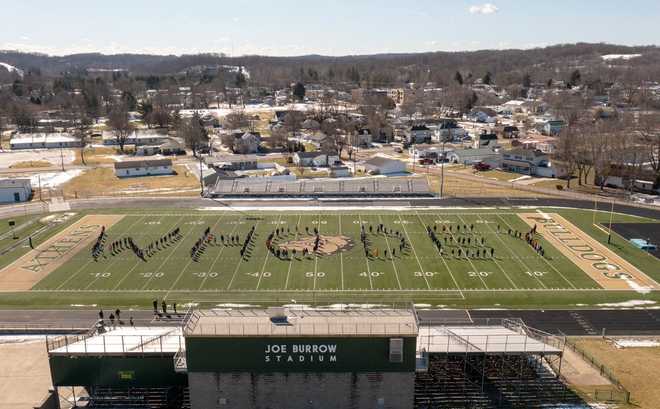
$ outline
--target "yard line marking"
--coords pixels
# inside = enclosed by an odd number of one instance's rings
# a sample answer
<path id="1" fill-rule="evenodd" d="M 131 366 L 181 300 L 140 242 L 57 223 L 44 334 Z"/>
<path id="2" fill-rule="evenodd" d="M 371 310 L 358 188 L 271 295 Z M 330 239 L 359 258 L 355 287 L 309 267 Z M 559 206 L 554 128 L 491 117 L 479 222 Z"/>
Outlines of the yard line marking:
<path id="1" fill-rule="evenodd" d="M 402 286 L 399 278 L 398 271 L 398 270 L 394 261 L 394 259 L 391 255 L 392 255 L 392 250 L 390 246 L 389 241 L 387 234 L 386 233 L 385 238 L 386 244 L 390 255 L 392 264 L 394 269 L 396 279 L 400 290 L 402 289 Z M 378 216 L 380 224 L 384 224 L 381 216 L 380 215 Z"/>
<path id="2" fill-rule="evenodd" d="M 432 289 L 426 277 L 425 272 L 426 271 L 423 267 L 417 254 L 414 246 L 412 242 L 405 226 L 404 220 L 402 219 L 400 213 L 398 216 L 401 223 L 400 223 L 408 239 L 408 241 L 419 266 L 421 275 L 426 283 L 428 289 Z M 417 215 L 420 221 L 421 223 L 421 218 Z M 422 225 L 423 227 L 423 222 Z"/>
<path id="3" fill-rule="evenodd" d="M 544 257 L 540 257 L 548 266 L 560 275 L 573 289 L 577 289 L 577 287 L 562 274 L 557 268 Z M 512 227 L 502 216 L 498 215 L 498 216 L 503 222 L 505 224 L 510 228 L 512 228 Z"/>
<path id="4" fill-rule="evenodd" d="M 54 290 L 59 290 L 67 283 L 75 277 L 82 271 L 88 267 L 92 263 L 92 259 L 88 259 L 79 269 L 58 286 Z M 126 233 L 132 227 L 138 222 L 146 216 L 140 216 L 136 221 L 132 223 L 124 230 L 119 234 L 121 235 Z M 110 266 L 106 266 L 102 272 L 106 272 L 109 267 Z M 117 260 L 112 260 L 108 265 L 112 265 Z M 88 249 L 84 248 L 81 252 Z M 86 289 L 90 286 L 88 285 L 85 289 Z M 91 282 L 93 283 L 96 279 Z M 91 256 L 88 254 L 89 258 Z"/>
<path id="5" fill-rule="evenodd" d="M 367 273 L 370 285 L 371 290 L 373 290 L 373 284 L 371 274 L 371 270 L 370 268 L 368 255 L 365 255 L 364 259 L 365 259 L 367 269 Z M 363 226 L 362 219 L 360 214 L 358 214 L 359 219 L 360 223 L 360 233 Z"/>
<path id="6" fill-rule="evenodd" d="M 494 261 L 496 265 L 515 289 L 519 288 L 518 287 L 515 283 L 506 272 L 499 263 L 496 258 L 493 258 L 493 262 Z M 461 217 L 459 216 L 460 220 L 461 219 L 462 223 L 466 224 L 465 220 Z M 513 254 L 510 249 L 505 245 L 505 247 L 507 247 L 507 250 Z M 480 217 L 482 216 L 478 216 L 480 221 L 481 220 L 485 220 Z M 486 224 L 488 229 L 490 230 L 488 223 L 484 223 Z M 501 242 L 501 237 L 500 239 L 498 235 L 497 237 Z M 503 241 L 502 244 L 504 245 Z"/>
<path id="7" fill-rule="evenodd" d="M 127 278 L 137 265 L 138 265 L 139 261 L 137 261 L 134 265 L 122 278 L 113 288 L 113 291 L 118 289 L 122 282 Z M 162 268 L 162 267 L 172 254 L 174 254 L 179 245 L 184 241 L 184 240 L 183 236 L 179 242 L 165 259 L 159 266 L 156 271 L 156 272 Z M 183 217 L 179 217 L 179 222 L 185 218 Z"/>
<path id="8" fill-rule="evenodd" d="M 440 256 L 445 266 L 445 267 L 449 273 L 451 278 L 460 294 L 463 300 L 464 299 L 465 299 L 463 292 L 456 279 L 444 256 Z M 416 215 L 423 227 L 424 224 L 422 219 L 419 213 L 415 212 Z M 430 214 L 433 216 L 435 215 Z"/>
<path id="9" fill-rule="evenodd" d="M 343 255 L 343 251 L 340 251 L 340 271 L 341 285 L 341 289 L 344 290 L 344 276 Z M 341 213 L 338 216 L 338 226 L 339 236 L 342 236 L 342 234 Z"/>
<path id="10" fill-rule="evenodd" d="M 286 277 L 285 284 L 285 291 L 288 287 L 288 285 L 291 269 L 295 259 L 292 255 L 289 265 Z M 300 225 L 301 217 L 302 219 L 302 214 L 300 214 L 297 222 L 295 228 L 295 240 L 299 239 L 298 238 L 298 226 Z"/>
<path id="11" fill-rule="evenodd" d="M 229 283 L 228 282 L 227 290 L 230 290 L 231 286 L 232 285 L 238 271 L 244 259 L 244 256 L 240 258 L 238 263 L 237 264 L 231 279 Z M 255 227 L 254 234 L 256 234 L 258 225 L 259 225 L 262 219 L 260 218 L 254 226 Z"/>
<path id="12" fill-rule="evenodd" d="M 453 232 L 452 234 L 451 231 L 449 233 L 454 239 L 453 241 L 458 245 L 459 249 L 461 249 L 466 256 L 467 259 L 470 265 L 472 266 L 473 270 L 478 277 L 481 281 L 486 289 L 490 289 L 490 288 L 487 284 L 483 278 L 479 273 L 479 271 L 469 257 L 467 257 L 467 252 L 459 243 L 459 241 L 454 238 Z M 459 220 L 461 220 L 461 224 L 466 225 L 466 223 L 460 219 L 460 216 L 458 216 Z"/>
<path id="13" fill-rule="evenodd" d="M 316 277 L 318 273 L 318 253 L 317 255 L 315 251 L 314 257 L 315 256 L 314 276 L 313 279 L 313 289 L 316 290 Z M 318 218 L 318 235 L 320 235 L 321 231 L 321 213 L 319 213 Z"/>
<path id="14" fill-rule="evenodd" d="M 264 262 L 262 266 L 261 272 L 260 272 L 256 288 L 258 291 L 260 284 L 261 280 L 263 276 L 264 272 L 269 256 L 271 252 L 267 249 L 266 250 L 266 255 L 264 258 Z M 276 229 L 280 229 L 281 214 L 280 214 L 277 220 Z"/>
<path id="15" fill-rule="evenodd" d="M 193 262 L 192 258 L 193 257 L 189 258 L 186 264 L 179 274 L 176 279 L 170 287 L 167 292 L 165 298 L 172 292 L 174 288 L 184 274 Z M 225 215 L 223 213 L 216 221 L 211 228 L 210 232 L 214 232 L 212 231 L 217 228 L 218 225 Z M 209 271 L 207 271 L 206 277 L 211 272 Z M 148 279 L 151 280 L 153 276 Z"/>
<path id="16" fill-rule="evenodd" d="M 209 268 L 209 272 L 206 273 L 208 273 L 212 272 L 215 265 L 224 251 L 227 247 L 225 244 L 220 250 Z M 202 280 L 198 288 L 198 290 L 202 290 L 203 287 L 205 283 L 208 279 L 210 274 L 206 274 L 206 275 Z M 231 231 L 230 235 L 234 235 L 235 232 L 239 225 L 239 223 L 236 223 Z M 222 215 L 223 217 L 227 214 L 223 213 Z M 239 219 L 240 221 L 240 217 L 239 215 Z"/>

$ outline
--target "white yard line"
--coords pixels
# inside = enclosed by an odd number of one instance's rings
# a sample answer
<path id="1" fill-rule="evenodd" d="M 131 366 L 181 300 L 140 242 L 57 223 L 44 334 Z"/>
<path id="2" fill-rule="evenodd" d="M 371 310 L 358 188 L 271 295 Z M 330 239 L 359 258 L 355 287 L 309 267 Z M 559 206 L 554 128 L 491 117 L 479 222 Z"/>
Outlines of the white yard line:
<path id="1" fill-rule="evenodd" d="M 231 279 L 229 283 L 228 282 L 227 290 L 230 290 L 231 286 L 242 263 L 244 258 L 244 256 L 239 258 L 239 262 L 238 262 Z M 255 225 L 254 235 L 255 234 L 256 234 L 258 226 L 261 221 L 261 218 Z"/>
<path id="2" fill-rule="evenodd" d="M 365 255 L 364 259 L 365 259 L 367 270 L 367 274 L 369 281 L 371 291 L 372 289 L 373 291 L 373 284 L 371 275 L 371 271 L 369 263 L 369 259 L 367 255 Z M 358 214 L 359 219 L 360 223 L 360 233 L 363 226 L 362 219 L 360 214 Z"/>
<path id="3" fill-rule="evenodd" d="M 396 279 L 400 290 L 402 289 L 402 287 L 399 276 L 398 271 L 398 270 L 394 261 L 394 257 L 392 255 L 392 250 L 386 233 L 385 235 L 385 239 L 389 254 L 390 254 L 391 260 L 392 265 L 394 269 Z M 379 214 L 379 221 L 382 225 L 383 221 L 382 218 Z"/>
<path id="4" fill-rule="evenodd" d="M 183 236 L 182 238 L 177 245 L 168 255 L 155 271 L 156 272 L 158 272 L 166 262 L 175 252 L 178 247 L 184 240 Z M 117 290 L 121 284 L 130 274 L 137 265 L 138 263 L 137 261 L 133 268 L 123 276 L 121 280 L 113 287 L 113 290 Z M 181 218 L 180 216 L 179 222 L 184 219 L 183 215 Z"/>
<path id="5" fill-rule="evenodd" d="M 463 292 L 456 279 L 444 256 L 440 256 L 441 260 L 442 259 L 443 263 L 456 287 L 456 290 L 458 290 L 463 300 L 464 299 L 465 299 Z M 419 220 L 422 226 L 423 227 L 424 227 L 424 223 L 419 213 L 415 212 L 415 213 Z"/>
<path id="6" fill-rule="evenodd" d="M 261 271 L 259 275 L 257 284 L 256 288 L 258 291 L 260 284 L 261 280 L 263 276 L 264 272 L 269 256 L 271 252 L 267 249 L 266 250 L 266 255 L 264 258 L 264 263 L 263 263 Z M 280 228 L 281 214 L 280 214 L 277 220 L 276 229 Z"/>
<path id="7" fill-rule="evenodd" d="M 67 283 L 78 275 L 82 271 L 92 263 L 91 255 L 89 255 L 90 259 L 86 262 L 77 270 L 63 282 L 59 286 L 54 289 L 59 290 Z M 144 214 L 134 222 L 129 225 L 120 235 L 123 234 L 145 217 Z M 109 265 L 103 269 L 102 273 L 107 272 L 107 269 L 114 264 L 118 260 L 116 259 L 111 261 L 110 261 Z M 97 278 L 96 278 L 84 289 L 88 289 L 91 284 L 95 282 Z M 83 249 L 80 251 L 84 251 L 87 249 Z"/>
<path id="8" fill-rule="evenodd" d="M 292 257 L 290 261 L 287 273 L 285 283 L 285 289 L 283 290 L 287 290 L 290 276 L 291 269 L 295 259 L 292 255 Z M 295 227 L 295 237 L 294 241 L 298 239 L 298 229 L 302 217 L 302 213 L 299 217 Z"/>
<path id="9" fill-rule="evenodd" d="M 487 284 L 483 278 L 479 273 L 479 269 L 477 268 L 469 257 L 467 257 L 467 251 L 460 245 L 458 240 L 456 240 L 454 234 L 449 231 L 450 236 L 455 240 L 452 241 L 454 241 L 466 256 L 465 258 L 467 259 L 470 265 L 471 265 L 474 272 L 481 281 L 486 289 L 490 289 L 490 288 Z M 461 220 L 461 223 L 465 225 L 467 224 L 459 216 L 459 220 Z"/>
<path id="10" fill-rule="evenodd" d="M 540 257 L 543 261 L 570 285 L 573 289 L 577 289 L 577 287 L 569 280 L 551 263 L 544 257 Z M 511 229 L 514 230 L 510 224 L 500 215 L 498 213 L 498 218 Z"/>
<path id="11" fill-rule="evenodd" d="M 504 275 L 514 288 L 517 289 L 518 287 L 502 267 L 495 257 L 494 256 L 493 260 L 499 269 Z M 515 257 L 514 253 L 511 250 L 511 249 L 506 246 L 497 233 L 495 233 L 496 236 L 507 250 Z M 491 230 L 491 229 L 488 224 L 489 223 L 483 223 L 486 224 L 486 229 Z M 464 224 L 465 224 L 465 220 L 460 217 L 459 215 L 459 217 Z M 480 216 L 478 216 L 480 221 L 481 220 L 485 220 Z M 541 285 L 545 287 L 543 283 L 539 281 Z M 528 268 L 524 266 L 523 266 L 523 268 Z"/>
<path id="12" fill-rule="evenodd" d="M 202 290 L 203 287 L 205 283 L 208 279 L 211 272 L 213 272 L 215 265 L 220 258 L 224 251 L 227 247 L 228 246 L 224 245 L 223 246 L 220 250 L 216 256 L 209 269 L 209 274 L 206 275 L 202 280 L 198 288 L 198 290 Z M 230 235 L 234 235 L 235 232 L 239 225 L 239 223 L 236 223 L 231 231 Z M 223 214 L 224 218 L 225 214 Z"/>
<path id="13" fill-rule="evenodd" d="M 405 226 L 404 220 L 402 219 L 400 215 L 398 215 L 400 222 L 405 234 L 408 239 L 408 243 L 409 243 L 417 262 L 420 269 L 420 272 L 423 278 L 426 283 L 428 289 L 431 289 L 430 282 L 429 284 L 428 280 L 425 275 L 426 270 L 423 267 L 419 258 L 417 254 L 414 246 L 411 240 L 407 230 Z M 418 214 L 417 216 L 421 223 L 421 221 L 422 221 Z M 423 222 L 422 224 L 422 228 L 424 226 Z"/>
<path id="14" fill-rule="evenodd" d="M 171 293 L 189 267 L 193 262 L 192 258 L 193 257 L 189 258 L 186 264 L 179 274 L 176 279 L 170 287 L 167 292 L 165 298 Z M 222 214 L 216 221 L 211 228 L 210 232 L 212 233 L 217 227 L 220 222 L 224 217 L 225 214 Z M 211 271 L 207 271 L 206 274 L 207 273 L 205 277 L 209 277 L 208 276 Z"/>
<path id="15" fill-rule="evenodd" d="M 344 274 L 343 251 L 340 251 L 340 269 L 341 285 L 341 289 L 344 290 Z M 341 213 L 340 215 L 339 213 L 338 220 L 338 227 L 339 235 L 342 236 Z"/>
<path id="16" fill-rule="evenodd" d="M 313 280 L 313 289 L 316 290 L 316 280 L 318 272 L 318 256 L 315 251 L 314 255 L 315 259 L 314 273 Z M 318 235 L 322 234 L 321 233 L 321 214 L 319 213 L 317 221 L 318 225 L 317 230 L 318 228 Z"/>

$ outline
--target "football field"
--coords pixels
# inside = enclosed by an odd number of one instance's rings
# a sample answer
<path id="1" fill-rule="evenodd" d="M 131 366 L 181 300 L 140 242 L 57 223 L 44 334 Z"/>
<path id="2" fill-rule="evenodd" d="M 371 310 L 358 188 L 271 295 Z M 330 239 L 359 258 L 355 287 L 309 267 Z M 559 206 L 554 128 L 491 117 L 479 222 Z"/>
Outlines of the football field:
<path id="1" fill-rule="evenodd" d="M 544 251 L 543 256 L 521 237 L 531 229 L 516 213 L 478 212 L 348 212 L 251 214 L 227 212 L 213 215 L 159 214 L 126 214 L 107 230 L 102 254 L 93 258 L 91 245 L 79 252 L 36 284 L 34 290 L 119 292 L 136 291 L 253 292 L 286 291 L 439 291 L 458 298 L 466 290 L 594 289 L 600 286 L 541 236 L 538 240 Z M 112 252 L 112 243 L 130 238 L 138 248 L 143 249 L 178 228 L 178 236 L 157 247 L 142 259 L 130 248 Z M 428 229 L 432 230 L 438 244 L 434 243 Z M 254 230 L 247 244 L 248 232 Z M 194 253 L 195 243 L 202 243 Z M 270 237 L 271 251 L 266 247 Z"/>

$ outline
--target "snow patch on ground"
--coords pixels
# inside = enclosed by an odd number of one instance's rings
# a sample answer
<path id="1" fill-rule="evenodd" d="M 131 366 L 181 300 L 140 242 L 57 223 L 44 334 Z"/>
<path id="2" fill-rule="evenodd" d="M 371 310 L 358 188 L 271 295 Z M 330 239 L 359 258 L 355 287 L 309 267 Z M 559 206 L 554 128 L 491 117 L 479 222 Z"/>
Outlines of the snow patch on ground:
<path id="1" fill-rule="evenodd" d="M 652 290 L 652 288 L 650 287 L 640 285 L 635 281 L 629 277 L 627 276 L 622 276 L 622 278 L 630 288 L 641 294 L 649 294 Z"/>
<path id="2" fill-rule="evenodd" d="M 613 341 L 617 348 L 651 348 L 660 347 L 660 341 L 654 340 L 629 339 L 628 339 L 618 339 Z"/>
<path id="3" fill-rule="evenodd" d="M 259 306 L 257 305 L 248 304 L 234 303 L 222 303 L 220 304 L 216 304 L 216 307 L 225 308 L 254 308 Z"/>
<path id="4" fill-rule="evenodd" d="M 12 65 L 2 62 L 0 62 L 0 67 L 3 67 L 8 70 L 7 71 L 16 73 L 21 77 L 25 76 L 24 75 L 24 71 Z"/>
<path id="5" fill-rule="evenodd" d="M 419 304 L 414 304 L 414 307 L 417 308 L 432 308 L 432 305 L 430 304 L 426 304 L 423 303 Z"/>
<path id="6" fill-rule="evenodd" d="M 81 308 L 84 307 L 97 307 L 97 304 L 70 304 L 71 307 Z"/>
<path id="7" fill-rule="evenodd" d="M 42 173 L 35 175 L 31 176 L 30 180 L 33 187 L 38 187 L 40 182 L 41 188 L 51 188 L 56 187 L 65 183 L 76 177 L 80 176 L 84 171 L 80 169 L 74 169 L 72 170 L 67 170 L 63 172 L 50 172 Z"/>
<path id="8" fill-rule="evenodd" d="M 7 335 L 5 336 L 0 336 L 0 344 L 10 344 L 25 343 L 29 343 L 40 342 L 45 341 L 47 335 Z"/>
<path id="9" fill-rule="evenodd" d="M 656 304 L 656 302 L 655 301 L 647 300 L 630 300 L 628 301 L 616 303 L 606 303 L 596 304 L 597 306 L 604 307 L 635 307 L 646 306 Z"/>
<path id="10" fill-rule="evenodd" d="M 610 54 L 606 55 L 603 55 L 601 58 L 606 61 L 622 59 L 623 60 L 629 60 L 640 57 L 643 55 L 641 54 Z"/>

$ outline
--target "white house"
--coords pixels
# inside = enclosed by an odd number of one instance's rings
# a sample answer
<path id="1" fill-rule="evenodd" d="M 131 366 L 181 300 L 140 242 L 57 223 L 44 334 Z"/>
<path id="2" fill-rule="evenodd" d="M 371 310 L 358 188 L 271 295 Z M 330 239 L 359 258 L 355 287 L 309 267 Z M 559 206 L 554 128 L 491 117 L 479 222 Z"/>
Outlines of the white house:
<path id="1" fill-rule="evenodd" d="M 30 199 L 32 193 L 32 189 L 30 179 L 0 179 L 0 203 L 13 203 L 26 201 Z"/>
<path id="2" fill-rule="evenodd" d="M 332 166 L 341 162 L 340 158 L 335 154 L 329 154 L 318 152 L 296 152 L 293 156 L 293 163 L 298 166 L 309 167 L 323 167 Z"/>
<path id="3" fill-rule="evenodd" d="M 363 162 L 360 166 L 366 173 L 378 174 L 385 175 L 406 173 L 406 163 L 402 161 L 388 158 L 380 156 L 375 156 Z"/>
<path id="4" fill-rule="evenodd" d="M 167 134 L 159 132 L 155 130 L 135 130 L 126 138 L 125 145 L 160 145 L 166 143 L 169 139 Z M 103 145 L 110 146 L 118 145 L 116 136 L 114 131 L 103 131 L 102 135 Z"/>
<path id="5" fill-rule="evenodd" d="M 145 160 L 114 162 L 115 174 L 118 177 L 131 177 L 146 176 L 169 175 L 173 174 L 172 161 L 169 159 L 160 159 L 156 160 Z"/>
<path id="6" fill-rule="evenodd" d="M 470 165 L 481 162 L 487 163 L 493 167 L 499 167 L 501 160 L 501 154 L 496 152 L 491 148 L 480 148 L 476 149 L 458 149 L 446 153 L 447 159 L 450 163 Z"/>
<path id="7" fill-rule="evenodd" d="M 512 150 L 503 152 L 502 169 L 508 171 L 534 176 L 548 177 L 552 178 L 560 176 L 557 170 L 552 166 L 548 155 L 539 150 L 529 149 L 514 149 Z"/>
<path id="8" fill-rule="evenodd" d="M 433 132 L 425 125 L 415 125 L 410 128 L 407 134 L 407 143 L 422 143 L 430 141 L 432 137 Z"/>
<path id="9" fill-rule="evenodd" d="M 27 149 L 47 149 L 70 148 L 80 147 L 81 143 L 79 139 L 74 137 L 67 133 L 36 133 L 32 134 L 17 134 L 12 137 L 10 141 L 10 146 L 12 150 Z"/>

